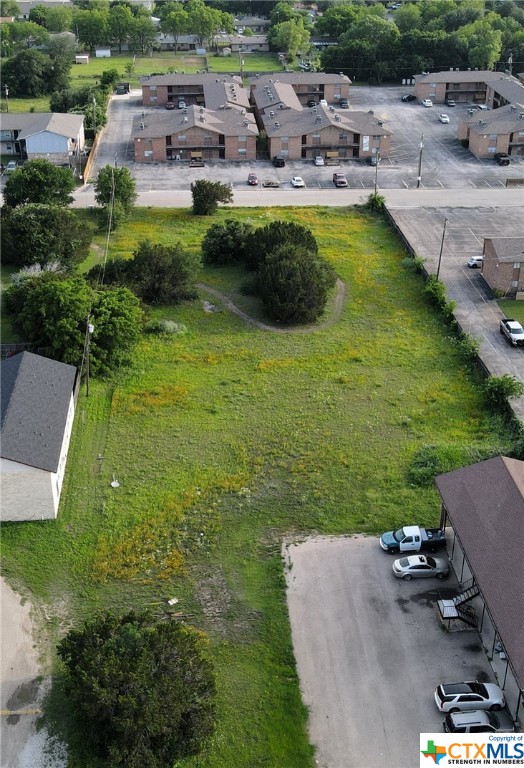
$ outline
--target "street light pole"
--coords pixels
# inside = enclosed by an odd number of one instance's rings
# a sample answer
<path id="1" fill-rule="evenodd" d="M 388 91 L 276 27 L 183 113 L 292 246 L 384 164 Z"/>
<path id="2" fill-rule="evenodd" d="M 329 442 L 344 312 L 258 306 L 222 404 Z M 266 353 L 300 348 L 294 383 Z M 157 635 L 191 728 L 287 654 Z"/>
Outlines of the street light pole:
<path id="1" fill-rule="evenodd" d="M 7 84 L 5 84 L 4 87 L 5 92 L 6 108 L 6 112 L 9 113 L 9 101 L 8 103 L 9 88 Z"/>
<path id="2" fill-rule="evenodd" d="M 417 186 L 417 190 L 420 186 L 421 182 L 421 177 L 422 159 L 424 146 L 423 142 L 424 136 L 424 134 L 421 134 L 421 137 L 419 147 L 419 156 L 418 167 Z"/>
<path id="3" fill-rule="evenodd" d="M 377 195 L 378 181 L 378 169 L 380 161 L 380 149 L 378 149 L 375 156 L 376 160 L 375 171 L 374 192 L 375 197 Z"/>
<path id="4" fill-rule="evenodd" d="M 437 270 L 436 275 L 436 279 L 438 282 L 440 271 L 443 252 L 444 242 L 448 220 L 446 217 L 444 224 L 442 236 L 440 249 Z"/>
<path id="5" fill-rule="evenodd" d="M 93 99 L 93 141 L 95 137 L 96 135 L 96 106 L 97 104 L 95 95 L 93 93 L 92 101 Z"/>

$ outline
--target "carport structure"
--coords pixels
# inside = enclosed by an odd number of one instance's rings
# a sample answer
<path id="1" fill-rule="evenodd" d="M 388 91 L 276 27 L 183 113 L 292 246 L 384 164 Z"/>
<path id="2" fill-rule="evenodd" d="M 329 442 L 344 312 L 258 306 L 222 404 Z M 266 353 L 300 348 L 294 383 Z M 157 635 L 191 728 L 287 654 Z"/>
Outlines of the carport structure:
<path id="1" fill-rule="evenodd" d="M 510 712 L 516 720 L 524 711 L 524 462 L 501 456 L 437 476 L 436 484 L 442 498 L 441 527 L 447 526 L 447 545 L 450 559 L 461 587 L 456 597 L 439 601 L 439 608 L 444 619 L 464 622 L 476 625 L 499 684 L 503 688 Z"/>

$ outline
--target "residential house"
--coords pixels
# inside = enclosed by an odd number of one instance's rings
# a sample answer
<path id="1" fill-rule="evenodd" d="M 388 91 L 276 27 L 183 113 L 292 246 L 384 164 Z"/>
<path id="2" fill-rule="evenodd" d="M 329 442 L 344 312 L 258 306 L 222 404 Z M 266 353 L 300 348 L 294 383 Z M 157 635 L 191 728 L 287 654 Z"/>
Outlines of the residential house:
<path id="1" fill-rule="evenodd" d="M 256 52 L 265 52 L 269 51 L 269 44 L 266 35 L 254 35 L 250 36 L 238 35 L 230 35 L 224 34 L 216 37 L 216 43 L 220 50 L 225 46 L 230 49 L 233 54 Z M 244 63 L 249 65 L 249 59 Z"/>
<path id="2" fill-rule="evenodd" d="M 494 238 L 484 238 L 482 275 L 492 290 L 507 297 L 515 299 L 524 299 L 524 237 L 498 237 Z"/>
<path id="3" fill-rule="evenodd" d="M 54 519 L 57 515 L 75 411 L 75 389 L 77 382 L 77 368 L 26 351 L 4 360 L 0 363 L 1 383 L 1 447 L 0 470 L 2 489 L 1 521 L 24 521 Z"/>
<path id="4" fill-rule="evenodd" d="M 194 159 L 213 160 L 222 159 L 239 161 L 256 159 L 256 140 L 258 131 L 254 117 L 238 106 L 224 105 L 215 109 L 207 109 L 202 106 L 192 105 L 183 110 L 157 111 L 136 117 L 133 123 L 132 134 L 134 145 L 136 162 L 160 162 L 169 160 L 182 161 Z"/>
<path id="5" fill-rule="evenodd" d="M 44 113 L 14 113 L 2 114 L 0 133 L 0 154 L 17 156 L 23 159 L 45 158 L 56 164 L 70 163 L 83 149 L 85 144 L 84 127 L 85 116 L 80 114 Z"/>
<path id="6" fill-rule="evenodd" d="M 496 109 L 479 112 L 470 110 L 468 115 L 458 123 L 458 138 L 467 141 L 469 150 L 478 158 L 493 158 L 495 153 L 504 152 L 513 157 L 524 156 L 524 107 L 511 104 Z"/>
<path id="7" fill-rule="evenodd" d="M 270 19 L 256 16 L 242 16 L 234 19 L 234 26 L 238 35 L 243 35 L 246 29 L 250 29 L 254 35 L 266 35 L 271 23 Z"/>
<path id="8" fill-rule="evenodd" d="M 515 719 L 522 719 L 524 712 L 524 559 L 522 543 L 524 539 L 524 461 L 500 456 L 437 476 L 436 484 L 442 500 L 441 526 L 446 528 L 449 559 L 461 586 L 455 598 L 446 597 L 437 601 L 442 621 L 477 629 L 499 684 L 504 691 L 509 711 Z"/>

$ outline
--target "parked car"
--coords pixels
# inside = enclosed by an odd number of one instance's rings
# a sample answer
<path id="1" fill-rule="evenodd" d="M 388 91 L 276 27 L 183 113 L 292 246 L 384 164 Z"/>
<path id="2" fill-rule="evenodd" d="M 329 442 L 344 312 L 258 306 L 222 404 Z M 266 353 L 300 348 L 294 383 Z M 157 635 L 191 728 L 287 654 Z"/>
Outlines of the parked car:
<path id="1" fill-rule="evenodd" d="M 349 102 L 347 98 L 341 98 L 339 101 L 339 107 L 343 109 L 349 109 Z"/>
<path id="2" fill-rule="evenodd" d="M 451 98 L 446 100 L 446 105 L 449 107 L 455 107 L 456 105 L 456 103 L 454 99 Z"/>
<path id="3" fill-rule="evenodd" d="M 503 152 L 498 152 L 500 153 L 495 153 L 494 158 L 497 163 L 501 166 L 508 166 L 510 163 L 510 159 L 507 153 Z"/>
<path id="4" fill-rule="evenodd" d="M 424 107 L 431 107 L 433 106 L 433 102 L 429 99 L 423 99 L 422 102 L 421 102 Z"/>
<path id="5" fill-rule="evenodd" d="M 508 713 L 503 710 L 496 713 L 477 710 L 466 712 L 457 712 L 448 714 L 443 723 L 444 731 L 448 733 L 511 733 L 515 731 L 514 723 Z"/>
<path id="6" fill-rule="evenodd" d="M 477 681 L 465 682 L 439 685 L 436 689 L 434 695 L 435 701 L 440 711 L 452 713 L 462 711 L 469 711 L 478 709 L 495 711 L 501 710 L 505 705 L 505 700 L 503 692 L 498 685 L 487 683 L 481 683 Z"/>
<path id="7" fill-rule="evenodd" d="M 185 100 L 181 99 L 179 99 L 178 104 L 178 109 L 185 109 L 187 106 Z"/>
<path id="8" fill-rule="evenodd" d="M 409 102 L 416 101 L 417 99 L 417 97 L 413 94 L 405 94 L 407 95 L 403 95 L 401 100 L 404 102 Z"/>
<path id="9" fill-rule="evenodd" d="M 249 172 L 247 181 L 248 185 L 253 186 L 257 186 L 259 182 L 257 175 L 254 173 L 250 173 Z"/>
<path id="10" fill-rule="evenodd" d="M 348 187 L 348 183 L 345 174 L 337 172 L 333 174 L 333 182 L 336 188 L 337 187 Z"/>
<path id="11" fill-rule="evenodd" d="M 474 106 L 473 104 L 473 109 L 475 109 L 479 111 L 486 111 L 489 109 L 487 105 L 483 104 L 475 104 Z"/>
<path id="12" fill-rule="evenodd" d="M 321 156 L 315 156 L 313 161 L 315 166 L 324 166 L 324 158 Z"/>
<path id="13" fill-rule="evenodd" d="M 272 162 L 274 167 L 285 167 L 286 163 L 284 158 L 280 156 L 274 156 Z"/>
<path id="14" fill-rule="evenodd" d="M 166 110 L 173 110 L 175 109 L 175 105 L 174 102 L 170 101 L 168 101 L 165 106 Z"/>
<path id="15" fill-rule="evenodd" d="M 481 268 L 483 264 L 484 258 L 481 256 L 471 256 L 467 262 L 467 266 L 470 268 Z"/>
<path id="16" fill-rule="evenodd" d="M 291 185 L 295 188 L 302 188 L 306 186 L 304 180 L 299 176 L 293 176 L 291 180 Z"/>
<path id="17" fill-rule="evenodd" d="M 450 119 L 448 115 L 444 113 L 440 113 L 442 114 L 439 114 L 439 121 L 444 124 L 448 124 L 450 123 Z"/>
<path id="18" fill-rule="evenodd" d="M 307 102 L 307 106 L 309 107 L 313 107 L 317 106 L 317 102 L 313 99 L 309 99 Z"/>
<path id="19" fill-rule="evenodd" d="M 326 99 L 320 99 L 319 104 L 323 106 L 328 106 L 328 103 Z"/>
<path id="20" fill-rule="evenodd" d="M 377 166 L 380 162 L 380 156 L 376 153 L 374 154 L 373 154 L 367 158 L 367 163 L 372 166 Z"/>
<path id="21" fill-rule="evenodd" d="M 449 574 L 449 567 L 446 560 L 429 556 L 419 555 L 414 555 L 395 560 L 392 567 L 393 572 L 396 577 L 407 581 L 416 578 L 435 577 L 441 579 L 446 578 Z"/>
<path id="22" fill-rule="evenodd" d="M 506 336 L 506 338 L 512 346 L 524 346 L 524 329 L 520 323 L 520 322 L 510 318 L 504 318 L 500 320 L 499 329 L 501 334 Z"/>
<path id="23" fill-rule="evenodd" d="M 445 546 L 446 542 L 444 530 L 437 528 L 424 528 L 414 525 L 401 527 L 395 531 L 390 531 L 386 532 L 380 537 L 379 542 L 381 548 L 391 554 L 406 552 L 417 552 L 424 549 L 434 552 Z"/>
<path id="24" fill-rule="evenodd" d="M 16 160 L 12 160 L 7 163 L 5 170 L 6 173 L 11 173 L 18 169 L 18 163 Z"/>

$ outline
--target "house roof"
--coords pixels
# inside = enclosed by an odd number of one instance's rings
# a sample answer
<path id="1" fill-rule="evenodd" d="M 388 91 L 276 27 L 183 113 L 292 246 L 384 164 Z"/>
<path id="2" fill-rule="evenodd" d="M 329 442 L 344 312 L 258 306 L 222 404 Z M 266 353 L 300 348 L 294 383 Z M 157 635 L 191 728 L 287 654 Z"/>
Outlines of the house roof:
<path id="1" fill-rule="evenodd" d="M 439 83 L 444 82 L 455 83 L 467 83 L 471 82 L 490 83 L 494 80 L 500 79 L 502 73 L 488 70 L 455 70 L 451 69 L 431 73 L 414 75 L 416 83 L 420 82 Z"/>
<path id="2" fill-rule="evenodd" d="M 6 459 L 55 473 L 58 467 L 71 396 L 75 384 L 77 371 L 75 367 L 28 352 L 22 352 L 1 362 L 1 456 Z"/>
<path id="3" fill-rule="evenodd" d="M 477 112 L 473 116 L 466 118 L 464 122 L 469 126 L 470 131 L 479 134 L 484 134 L 488 132 L 494 134 L 509 134 L 520 130 L 524 130 L 524 108 L 520 109 L 512 105 L 508 105 L 497 109 Z"/>
<path id="4" fill-rule="evenodd" d="M 262 85 L 263 86 L 275 83 L 288 83 L 292 85 L 311 84 L 311 85 L 322 84 L 338 84 L 351 82 L 346 75 L 340 75 L 321 72 L 280 72 L 276 74 L 265 75 L 250 79 L 251 85 Z"/>
<path id="5" fill-rule="evenodd" d="M 524 237 L 498 237 L 494 238 L 485 238 L 485 242 L 491 242 L 494 251 L 497 259 L 500 262 L 511 262 L 524 261 Z"/>
<path id="6" fill-rule="evenodd" d="M 146 113 L 143 118 L 139 115 L 134 118 L 132 132 L 133 139 L 152 138 L 178 134 L 194 128 L 200 129 L 204 132 L 218 133 L 228 136 L 258 135 L 258 130 L 253 116 L 249 114 L 242 114 L 243 110 L 237 107 L 228 106 L 223 109 L 211 110 L 193 105 L 187 108 L 187 115 L 182 110 L 164 111 L 156 111 L 152 113 Z"/>
<path id="7" fill-rule="evenodd" d="M 24 139 L 42 132 L 49 132 L 69 138 L 76 138 L 81 130 L 85 118 L 84 114 L 56 113 L 13 113 L 3 114 L 1 122 L 3 130 L 18 130 L 19 132 L 17 139 Z"/>
<path id="8" fill-rule="evenodd" d="M 242 79 L 238 76 L 233 76 L 221 77 L 217 74 L 210 73 L 198 74 L 189 74 L 167 73 L 169 74 L 155 75 L 141 78 L 141 83 L 142 87 L 146 86 L 181 85 L 203 85 L 207 83 L 213 83 L 221 80 L 235 83 L 242 87 Z"/>
<path id="9" fill-rule="evenodd" d="M 524 85 L 515 78 L 511 76 L 503 75 L 499 73 L 499 77 L 496 81 L 489 81 L 488 88 L 503 97 L 506 101 L 524 107 Z"/>
<path id="10" fill-rule="evenodd" d="M 284 136 L 300 136 L 312 133 L 317 133 L 328 127 L 333 126 L 340 130 L 355 134 L 382 135 L 388 135 L 392 133 L 380 125 L 378 119 L 365 112 L 331 112 L 328 107 L 319 105 L 315 108 L 305 108 L 300 110 L 292 109 L 278 109 L 272 118 L 267 110 L 263 113 L 264 129 L 269 137 Z"/>
<path id="11" fill-rule="evenodd" d="M 498 457 L 440 475 L 435 480 L 449 517 L 467 558 L 472 572 L 478 584 L 521 687 L 524 688 L 524 557 L 522 543 L 524 539 L 524 461 L 503 457 Z"/>

